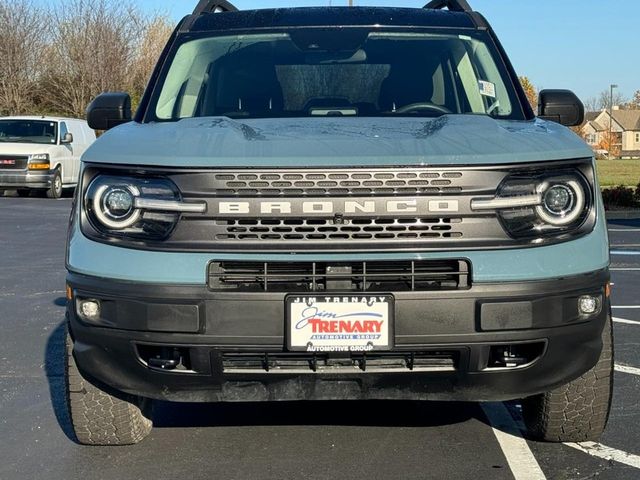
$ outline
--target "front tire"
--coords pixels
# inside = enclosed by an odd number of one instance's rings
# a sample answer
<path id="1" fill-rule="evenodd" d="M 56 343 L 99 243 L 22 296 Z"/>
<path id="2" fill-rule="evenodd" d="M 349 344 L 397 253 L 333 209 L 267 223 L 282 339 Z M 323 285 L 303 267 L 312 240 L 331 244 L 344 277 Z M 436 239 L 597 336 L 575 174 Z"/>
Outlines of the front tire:
<path id="1" fill-rule="evenodd" d="M 535 439 L 550 442 L 573 442 L 596 441 L 604 431 L 608 420 L 611 407 L 613 384 L 613 336 L 611 315 L 609 312 L 602 335 L 603 350 L 595 367 L 577 379 L 553 391 L 525 399 L 523 403 L 523 416 L 530 436 Z"/>
<path id="2" fill-rule="evenodd" d="M 66 404 L 70 420 L 78 443 L 85 445 L 130 445 L 138 443 L 148 435 L 152 428 L 152 421 L 146 413 L 149 400 L 143 402 L 140 398 L 118 392 L 109 393 L 93 384 L 83 377 L 78 368 L 72 353 L 73 345 L 68 330 L 66 334 L 65 364 Z"/>
<path id="3" fill-rule="evenodd" d="M 59 169 L 56 169 L 52 180 L 51 187 L 45 191 L 48 198 L 53 199 L 58 199 L 62 197 L 62 179 L 61 174 Z"/>

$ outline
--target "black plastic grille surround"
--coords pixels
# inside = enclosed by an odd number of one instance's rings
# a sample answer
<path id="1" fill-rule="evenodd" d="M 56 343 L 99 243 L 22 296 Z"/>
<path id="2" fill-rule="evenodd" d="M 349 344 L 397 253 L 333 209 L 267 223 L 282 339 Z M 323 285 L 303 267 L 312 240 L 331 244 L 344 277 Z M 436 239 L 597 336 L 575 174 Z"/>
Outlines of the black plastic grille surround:
<path id="1" fill-rule="evenodd" d="M 413 166 L 332 168 L 177 168 L 137 167 L 133 170 L 120 166 L 88 164 L 83 177 L 84 189 L 96 174 L 167 178 L 176 185 L 182 202 L 204 204 L 204 213 L 183 212 L 168 238 L 157 241 L 109 235 L 95 228 L 84 216 L 81 223 L 83 233 L 93 240 L 147 250 L 183 252 L 233 252 L 244 253 L 367 252 L 418 251 L 514 248 L 562 242 L 576 237 L 570 233 L 536 242 L 511 236 L 505 228 L 497 210 L 473 210 L 473 199 L 493 199 L 506 178 L 516 173 L 522 175 L 541 175 L 561 169 L 578 168 L 592 186 L 595 180 L 590 159 L 582 160 L 513 165 L 448 167 L 417 167 Z M 592 230 L 595 217 L 593 210 L 589 218 L 575 234 L 582 235 Z"/>

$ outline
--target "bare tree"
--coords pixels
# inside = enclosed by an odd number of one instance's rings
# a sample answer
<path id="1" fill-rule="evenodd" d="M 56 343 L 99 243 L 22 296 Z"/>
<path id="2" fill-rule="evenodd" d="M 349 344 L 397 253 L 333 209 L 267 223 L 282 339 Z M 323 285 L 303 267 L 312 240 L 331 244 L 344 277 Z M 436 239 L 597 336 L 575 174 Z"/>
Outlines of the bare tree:
<path id="1" fill-rule="evenodd" d="M 42 65 L 42 53 L 44 45 L 42 12 L 35 6 L 31 0 L 1 0 L 0 9 L 0 114 L 23 114 L 32 112 Z"/>
<path id="2" fill-rule="evenodd" d="M 598 98 L 594 97 L 590 97 L 583 102 L 585 107 L 585 111 L 590 112 L 597 112 L 602 110 L 600 106 L 600 103 Z"/>
<path id="3" fill-rule="evenodd" d="M 597 105 L 599 111 L 611 108 L 611 93 L 608 89 L 601 92 L 599 96 Z M 613 91 L 613 106 L 617 106 L 624 107 L 627 102 L 627 98 L 619 91 Z"/>
<path id="4" fill-rule="evenodd" d="M 171 35 L 173 28 L 167 17 L 157 16 L 139 26 L 141 34 L 139 42 L 136 46 L 129 84 L 127 88 L 132 97 L 134 107 L 136 107 L 142 95 L 160 55 Z"/>
<path id="5" fill-rule="evenodd" d="M 627 105 L 627 109 L 633 110 L 637 110 L 640 109 L 640 90 L 637 90 L 634 94 L 633 98 L 632 99 Z"/>
<path id="6" fill-rule="evenodd" d="M 46 96 L 50 109 L 59 113 L 74 116 L 83 116 L 87 105 L 96 95 L 104 91 L 122 90 L 129 82 L 137 42 L 140 36 L 139 26 L 142 22 L 140 13 L 131 4 L 106 0 L 69 0 L 54 10 L 51 21 L 51 41 L 47 49 L 47 71 L 43 82 L 48 94 Z"/>

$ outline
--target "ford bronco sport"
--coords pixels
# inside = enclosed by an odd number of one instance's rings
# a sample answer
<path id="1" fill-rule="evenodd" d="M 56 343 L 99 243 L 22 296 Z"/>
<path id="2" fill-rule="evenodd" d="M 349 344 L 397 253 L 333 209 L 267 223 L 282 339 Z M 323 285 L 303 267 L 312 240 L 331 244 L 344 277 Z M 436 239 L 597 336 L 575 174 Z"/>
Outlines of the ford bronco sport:
<path id="1" fill-rule="evenodd" d="M 491 401 L 522 400 L 524 418 L 532 437 L 552 441 L 578 441 L 598 438 L 605 426 L 610 408 L 612 373 L 612 332 L 609 301 L 608 241 L 592 151 L 564 125 L 580 125 L 585 112 L 579 100 L 568 90 L 543 90 L 537 118 L 504 51 L 487 21 L 463 0 L 434 0 L 423 8 L 302 8 L 237 11 L 229 2 L 204 0 L 174 30 L 132 122 L 130 97 L 123 93 L 101 94 L 86 112 L 91 128 L 109 130 L 84 154 L 80 184 L 71 219 L 67 260 L 68 275 L 67 404 L 78 442 L 86 444 L 132 444 L 147 436 L 152 426 L 150 407 L 152 399 L 187 402 L 377 399 Z"/>

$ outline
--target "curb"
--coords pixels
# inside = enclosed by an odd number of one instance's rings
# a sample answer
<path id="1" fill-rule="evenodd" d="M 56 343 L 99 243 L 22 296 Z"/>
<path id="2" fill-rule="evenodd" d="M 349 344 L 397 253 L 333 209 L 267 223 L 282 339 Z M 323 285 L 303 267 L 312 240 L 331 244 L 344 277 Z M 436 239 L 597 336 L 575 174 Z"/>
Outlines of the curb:
<path id="1" fill-rule="evenodd" d="M 627 209 L 625 210 L 614 210 L 606 211 L 605 214 L 607 220 L 619 220 L 636 219 L 640 219 L 640 209 Z"/>

